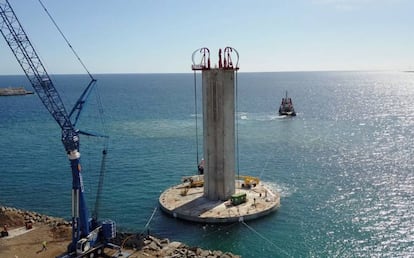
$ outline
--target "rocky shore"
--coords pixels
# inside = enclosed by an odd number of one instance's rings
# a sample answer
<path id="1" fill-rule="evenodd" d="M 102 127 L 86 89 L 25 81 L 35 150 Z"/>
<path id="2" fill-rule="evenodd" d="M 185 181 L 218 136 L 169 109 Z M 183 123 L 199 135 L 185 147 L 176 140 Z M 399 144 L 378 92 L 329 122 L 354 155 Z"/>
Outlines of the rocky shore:
<path id="1" fill-rule="evenodd" d="M 11 207 L 0 206 L 0 225 L 8 224 L 9 227 L 13 227 L 24 226 L 26 222 L 30 221 L 33 223 L 42 223 L 48 225 L 52 227 L 59 226 L 57 227 L 64 226 L 70 227 L 71 223 L 66 221 L 63 219 L 40 214 L 36 212 L 23 210 Z"/>
<path id="2" fill-rule="evenodd" d="M 1 230 L 6 225 L 7 230 L 11 233 L 9 237 L 0 238 L 0 257 L 32 257 L 35 252 L 37 257 L 53 257 L 64 252 L 71 238 L 71 223 L 59 218 L 49 216 L 30 211 L 23 210 L 10 207 L 0 206 L 0 220 Z M 219 258 L 238 258 L 242 256 L 216 250 L 207 250 L 196 247 L 191 247 L 183 243 L 148 235 L 129 233 L 118 233 L 114 243 L 120 246 L 133 257 L 166 257 Z M 39 242 L 48 238 L 49 243 L 48 250 L 43 253 L 39 250 Z M 13 231 L 25 227 L 28 234 L 23 233 L 13 235 Z M 28 222 L 33 224 L 33 229 L 26 228 Z M 30 243 L 32 243 L 32 250 L 30 250 Z M 18 252 L 21 248 L 25 252 Z"/>

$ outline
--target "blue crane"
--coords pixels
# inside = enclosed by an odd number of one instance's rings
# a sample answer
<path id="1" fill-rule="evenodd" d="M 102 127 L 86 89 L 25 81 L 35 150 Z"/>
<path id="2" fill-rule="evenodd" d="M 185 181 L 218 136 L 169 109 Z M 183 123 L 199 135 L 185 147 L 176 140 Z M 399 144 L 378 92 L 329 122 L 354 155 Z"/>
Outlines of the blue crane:
<path id="1" fill-rule="evenodd" d="M 0 0 L 0 31 L 34 89 L 37 94 L 46 108 L 56 121 L 61 129 L 62 135 L 61 139 L 69 159 L 72 173 L 72 241 L 68 247 L 68 252 L 67 256 L 85 257 L 88 255 L 101 254 L 106 246 L 110 245 L 109 240 L 116 235 L 115 222 L 108 220 L 98 224 L 97 220 L 89 217 L 89 212 L 85 201 L 83 181 L 82 179 L 79 146 L 80 147 L 79 135 L 82 134 L 92 135 L 75 128 L 77 122 L 80 114 L 89 94 L 97 81 L 89 74 L 92 79 L 77 101 L 70 113 L 67 112 L 61 98 L 58 93 L 51 79 L 39 57 L 28 38 L 8 0 Z M 106 151 L 102 152 L 105 156 Z"/>

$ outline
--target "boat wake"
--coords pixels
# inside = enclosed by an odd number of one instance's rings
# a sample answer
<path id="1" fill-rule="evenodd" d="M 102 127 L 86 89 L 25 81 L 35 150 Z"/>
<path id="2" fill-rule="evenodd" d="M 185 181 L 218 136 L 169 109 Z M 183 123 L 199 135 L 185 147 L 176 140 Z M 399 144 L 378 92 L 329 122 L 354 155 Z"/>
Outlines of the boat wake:
<path id="1" fill-rule="evenodd" d="M 243 121 L 272 121 L 287 118 L 290 116 L 284 116 L 286 115 L 279 116 L 278 114 L 274 113 L 252 113 L 242 112 L 237 114 L 238 119 L 239 119 Z"/>

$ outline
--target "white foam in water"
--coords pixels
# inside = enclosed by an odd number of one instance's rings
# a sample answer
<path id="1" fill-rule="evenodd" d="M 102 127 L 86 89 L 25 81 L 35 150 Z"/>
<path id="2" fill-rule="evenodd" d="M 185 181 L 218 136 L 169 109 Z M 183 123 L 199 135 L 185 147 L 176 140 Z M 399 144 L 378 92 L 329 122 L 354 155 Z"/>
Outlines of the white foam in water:
<path id="1" fill-rule="evenodd" d="M 287 197 L 291 196 L 296 190 L 295 187 L 290 186 L 283 184 L 279 184 L 276 182 L 268 182 L 262 181 L 264 185 L 265 185 L 271 190 L 279 193 L 281 197 Z"/>

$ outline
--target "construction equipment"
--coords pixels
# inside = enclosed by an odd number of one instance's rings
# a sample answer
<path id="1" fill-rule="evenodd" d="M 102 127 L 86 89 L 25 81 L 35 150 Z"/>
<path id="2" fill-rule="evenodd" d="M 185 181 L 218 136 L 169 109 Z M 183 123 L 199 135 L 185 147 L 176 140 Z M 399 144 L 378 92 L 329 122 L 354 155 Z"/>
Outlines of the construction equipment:
<path id="1" fill-rule="evenodd" d="M 187 176 L 182 178 L 182 183 L 186 183 L 185 187 L 191 187 L 189 188 L 196 187 L 202 187 L 204 184 L 204 175 L 195 175 L 191 176 Z M 259 184 L 260 180 L 258 177 L 248 176 L 236 176 L 237 181 L 238 180 L 242 180 L 243 183 L 241 185 L 242 188 L 249 188 L 254 187 Z"/>
<path id="2" fill-rule="evenodd" d="M 230 200 L 232 205 L 235 206 L 239 205 L 246 202 L 247 200 L 247 195 L 244 191 L 243 193 L 239 193 L 235 194 L 232 195 Z"/>
<path id="3" fill-rule="evenodd" d="M 25 228 L 28 230 L 32 229 L 33 225 L 33 221 L 32 220 L 29 220 L 25 221 Z"/>
<path id="4" fill-rule="evenodd" d="M 186 185 L 186 187 L 194 188 L 192 187 L 202 187 L 204 184 L 204 175 L 194 175 L 192 176 L 187 176 L 182 178 L 182 182 L 184 183 L 188 183 Z"/>
<path id="5" fill-rule="evenodd" d="M 204 175 L 195 175 L 191 176 L 186 176 L 182 178 L 182 181 L 183 185 L 177 188 L 182 188 L 182 190 L 180 194 L 183 196 L 186 196 L 190 188 L 201 187 L 205 186 L 204 185 Z"/>
<path id="6" fill-rule="evenodd" d="M 81 171 L 79 146 L 80 146 L 79 134 L 85 134 L 91 136 L 96 136 L 98 135 L 83 132 L 75 128 L 77 122 L 80 114 L 89 94 L 97 82 L 89 73 L 91 80 L 83 92 L 70 113 L 68 114 L 58 93 L 52 81 L 40 59 L 28 38 L 8 0 L 0 0 L 0 30 L 3 36 L 31 84 L 44 105 L 56 121 L 60 127 L 62 132 L 62 137 L 61 139 L 69 159 L 72 172 L 72 240 L 68 247 L 67 252 L 61 257 L 91 257 L 101 255 L 104 251 L 104 247 L 119 248 L 109 242 L 116 234 L 115 221 L 107 220 L 103 222 L 98 222 L 96 217 L 90 218 L 87 206 L 85 200 L 83 183 Z M 102 155 L 106 156 L 106 150 L 104 150 Z"/>
<path id="7" fill-rule="evenodd" d="M 249 188 L 254 187 L 259 184 L 260 180 L 258 177 L 248 176 L 236 176 L 236 179 L 243 180 L 243 183 L 241 185 L 242 188 Z"/>
<path id="8" fill-rule="evenodd" d="M 8 232 L 8 228 L 7 224 L 4 224 L 3 227 L 3 229 L 0 233 L 0 237 L 6 237 L 10 234 Z"/>

